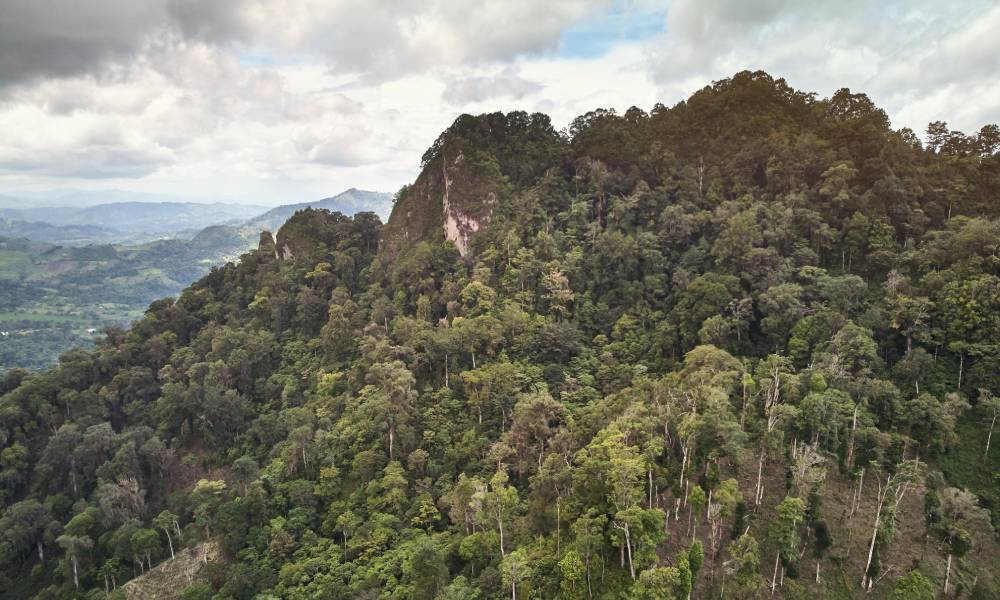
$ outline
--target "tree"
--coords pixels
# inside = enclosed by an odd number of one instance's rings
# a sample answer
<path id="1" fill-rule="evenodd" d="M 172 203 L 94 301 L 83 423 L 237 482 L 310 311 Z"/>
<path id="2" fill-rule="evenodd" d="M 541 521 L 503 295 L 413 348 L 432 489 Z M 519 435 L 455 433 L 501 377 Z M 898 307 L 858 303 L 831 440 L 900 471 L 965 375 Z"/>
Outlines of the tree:
<path id="1" fill-rule="evenodd" d="M 815 575 L 816 583 L 820 583 L 820 562 L 826 555 L 833 542 L 828 525 L 824 519 L 816 519 L 813 524 L 813 530 L 814 544 L 813 551 L 816 562 L 816 571 Z"/>
<path id="2" fill-rule="evenodd" d="M 948 596 L 952 556 L 962 556 L 971 548 L 974 532 L 992 532 L 993 528 L 990 520 L 989 511 L 979 506 L 977 497 L 965 490 L 949 487 L 940 491 L 939 519 L 934 529 L 944 544 L 947 552 L 947 565 L 943 593 Z"/>
<path id="3" fill-rule="evenodd" d="M 519 548 L 504 556 L 501 565 L 501 575 L 504 583 L 510 586 L 512 600 L 516 600 L 517 596 L 517 586 L 527 579 L 532 576 L 533 571 L 530 565 L 530 559 L 524 548 Z"/>
<path id="4" fill-rule="evenodd" d="M 505 547 L 505 532 L 504 527 L 505 523 L 509 524 L 511 516 L 518 510 L 520 503 L 517 489 L 509 484 L 509 478 L 505 469 L 499 469 L 491 479 L 488 491 L 484 490 L 477 491 L 474 498 L 482 507 L 476 518 L 481 522 L 492 522 L 497 529 L 499 537 L 499 548 L 502 556 L 506 554 Z"/>
<path id="5" fill-rule="evenodd" d="M 932 582 L 918 571 L 909 571 L 909 572 L 897 581 L 893 591 L 893 600 L 934 600 L 936 596 Z"/>
<path id="6" fill-rule="evenodd" d="M 706 503 L 706 494 L 700 486 L 696 485 L 691 488 L 688 499 L 690 504 L 688 532 L 692 537 L 691 539 L 693 543 L 697 532 L 697 524 L 701 519 L 701 512 Z"/>
<path id="7" fill-rule="evenodd" d="M 714 557 L 720 537 L 719 532 L 720 525 L 723 520 L 734 518 L 737 507 L 743 503 L 743 496 L 736 479 L 730 478 L 719 483 L 714 492 L 713 498 L 714 502 L 709 508 L 708 516 L 711 528 L 711 544 L 710 548 Z"/>
<path id="8" fill-rule="evenodd" d="M 676 567 L 658 567 L 643 571 L 640 575 L 638 581 L 633 585 L 629 596 L 629 600 L 680 600 L 685 597 L 679 594 L 682 583 L 681 575 Z"/>
<path id="9" fill-rule="evenodd" d="M 586 586 L 584 580 L 586 576 L 586 567 L 579 553 L 575 550 L 568 550 L 558 564 L 560 576 L 560 597 L 570 600 L 583 600 L 586 596 Z"/>
<path id="10" fill-rule="evenodd" d="M 556 265 L 551 268 L 544 278 L 543 283 L 546 291 L 544 297 L 548 300 L 550 309 L 558 318 L 562 318 L 569 310 L 570 305 L 576 296 L 570 287 L 568 278 L 562 273 Z"/>
<path id="11" fill-rule="evenodd" d="M 107 596 L 113 590 L 117 589 L 117 573 L 120 567 L 120 561 L 116 558 L 111 558 L 102 563 L 98 570 L 98 574 L 104 579 L 105 593 Z"/>
<path id="12" fill-rule="evenodd" d="M 788 496 L 776 508 L 777 520 L 774 524 L 773 534 L 778 550 L 776 554 L 774 569 L 771 586 L 771 592 L 773 596 L 777 584 L 779 564 L 783 562 L 786 569 L 792 568 L 797 571 L 798 555 L 797 551 L 798 539 L 797 525 L 804 519 L 806 510 L 806 502 L 800 498 Z"/>
<path id="13" fill-rule="evenodd" d="M 687 553 L 688 563 L 691 575 L 691 588 L 693 589 L 694 585 L 697 580 L 699 573 L 704 561 L 704 550 L 700 541 L 695 540 L 691 545 Z M 687 597 L 690 598 L 690 590 Z"/>
<path id="14" fill-rule="evenodd" d="M 469 583 L 465 576 L 459 575 L 453 579 L 444 589 L 439 597 L 439 600 L 478 600 L 480 593 L 478 589 Z"/>
<path id="15" fill-rule="evenodd" d="M 405 578 L 413 587 L 412 598 L 419 600 L 432 600 L 438 597 L 439 593 L 443 590 L 448 579 L 448 569 L 444 558 L 429 536 L 420 536 L 410 545 L 409 555 L 404 562 L 403 569 Z"/>
<path id="16" fill-rule="evenodd" d="M 258 463 L 252 457 L 246 456 L 242 456 L 234 461 L 232 465 L 232 475 L 235 481 L 240 485 L 242 494 L 246 496 L 249 485 L 258 477 L 260 470 Z"/>
<path id="17" fill-rule="evenodd" d="M 743 598 L 758 598 L 764 586 L 764 580 L 760 573 L 760 550 L 758 542 L 751 534 L 745 533 L 729 545 L 728 551 L 731 558 L 724 564 L 725 574 L 733 576 L 735 590 L 732 597 Z M 724 579 L 722 584 L 723 596 L 726 584 Z"/>
<path id="18" fill-rule="evenodd" d="M 66 533 L 60 536 L 56 539 L 56 543 L 64 550 L 71 563 L 74 585 L 79 590 L 79 578 L 78 567 L 81 560 L 85 553 L 93 547 L 93 541 L 90 537 L 83 535 L 74 535 Z M 71 529 L 67 524 L 67 530 Z"/>
<path id="19" fill-rule="evenodd" d="M 575 520 L 571 527 L 574 538 L 574 543 L 584 562 L 586 573 L 588 597 L 593 598 L 592 572 L 594 559 L 599 559 L 603 562 L 603 555 L 599 552 L 604 546 L 604 530 L 607 523 L 607 516 L 591 508 Z"/>
<path id="20" fill-rule="evenodd" d="M 181 536 L 178 517 L 165 509 L 153 520 L 153 524 L 164 532 L 167 536 L 171 559 L 175 558 L 174 547 L 173 547 L 171 531 L 176 532 L 179 540 Z"/>
<path id="21" fill-rule="evenodd" d="M 797 411 L 786 402 L 788 393 L 793 390 L 798 379 L 790 359 L 781 355 L 771 354 L 758 364 L 756 371 L 760 387 L 763 406 L 762 410 L 766 428 L 761 438 L 761 447 L 758 462 L 758 472 L 756 490 L 754 501 L 758 505 L 763 499 L 763 470 L 769 444 L 776 444 L 781 438 L 780 426 L 795 419 Z"/>
<path id="22" fill-rule="evenodd" d="M 153 554 L 157 553 L 161 548 L 159 538 L 156 532 L 151 529 L 141 528 L 132 535 L 130 539 L 132 550 L 136 555 L 145 558 L 146 569 L 152 568 L 151 560 Z M 140 558 L 140 565 L 142 564 Z"/>
<path id="23" fill-rule="evenodd" d="M 53 522 L 50 510 L 33 498 L 25 500 L 14 504 L 7 509 L 0 520 L 0 546 L 17 555 L 23 555 L 33 551 L 37 552 L 39 562 L 44 560 L 45 533 Z"/>
<path id="24" fill-rule="evenodd" d="M 963 398 L 956 394 L 947 394 L 943 402 L 926 392 L 908 402 L 906 406 L 906 416 L 912 437 L 923 447 L 928 447 L 942 450 L 954 444 L 957 440 L 955 430 L 956 423 L 962 412 L 968 408 L 968 404 Z"/>
<path id="25" fill-rule="evenodd" d="M 212 538 L 211 529 L 212 525 L 215 521 L 217 510 L 223 501 L 226 488 L 225 482 L 220 480 L 209 480 L 201 479 L 196 484 L 191 493 L 191 501 L 194 507 L 195 522 L 202 527 L 206 541 Z M 203 561 L 207 564 L 207 545 L 203 554 Z"/>
<path id="26" fill-rule="evenodd" d="M 894 520 L 896 509 L 908 490 L 918 482 L 922 474 L 923 465 L 915 460 L 902 462 L 897 466 L 895 472 L 882 477 L 877 477 L 876 510 L 866 566 L 860 583 L 863 589 L 870 590 L 874 585 L 876 573 L 871 572 L 878 536 L 883 530 L 883 520 L 888 515 Z"/>
<path id="27" fill-rule="evenodd" d="M 990 419 L 990 424 L 984 452 L 984 456 L 988 458 L 991 441 L 992 436 L 997 419 L 1000 414 L 1000 396 L 992 394 L 989 390 L 983 389 L 979 389 L 979 403 L 989 411 Z"/>
<path id="28" fill-rule="evenodd" d="M 372 407 L 379 412 L 386 425 L 388 436 L 388 451 L 390 460 L 393 456 L 394 444 L 398 428 L 409 422 L 412 402 L 416 397 L 416 392 L 413 388 L 415 380 L 413 375 L 402 362 L 397 360 L 387 363 L 377 363 L 371 367 L 368 377 L 378 388 L 378 393 L 374 395 Z"/>

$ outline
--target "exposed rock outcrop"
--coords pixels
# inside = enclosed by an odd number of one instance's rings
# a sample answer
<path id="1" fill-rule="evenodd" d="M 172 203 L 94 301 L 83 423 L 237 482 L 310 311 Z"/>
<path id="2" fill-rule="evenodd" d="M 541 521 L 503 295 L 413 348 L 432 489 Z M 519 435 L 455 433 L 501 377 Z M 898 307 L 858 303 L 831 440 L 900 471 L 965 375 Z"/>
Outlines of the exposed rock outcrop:
<path id="1" fill-rule="evenodd" d="M 394 256 L 405 247 L 421 241 L 451 241 L 462 256 L 470 256 L 474 235 L 489 226 L 495 208 L 511 185 L 526 186 L 534 182 L 541 173 L 534 162 L 528 169 L 520 152 L 527 148 L 541 157 L 537 164 L 545 164 L 547 159 L 555 159 L 553 152 L 559 148 L 560 138 L 544 115 L 514 112 L 474 116 L 462 115 L 438 139 L 424 156 L 422 171 L 414 183 L 403 188 L 398 194 L 390 217 L 383 231 L 380 248 L 383 255 Z"/>

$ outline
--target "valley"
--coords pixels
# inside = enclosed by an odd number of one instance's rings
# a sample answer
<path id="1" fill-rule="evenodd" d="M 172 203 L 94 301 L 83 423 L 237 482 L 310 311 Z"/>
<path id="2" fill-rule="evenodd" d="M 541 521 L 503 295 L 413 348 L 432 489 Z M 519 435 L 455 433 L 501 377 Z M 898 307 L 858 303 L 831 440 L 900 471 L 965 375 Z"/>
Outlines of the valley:
<path id="1" fill-rule="evenodd" d="M 351 189 L 331 198 L 267 210 L 249 205 L 230 212 L 229 205 L 183 206 L 180 214 L 163 215 L 172 205 L 130 205 L 124 216 L 120 205 L 99 205 L 86 209 L 87 218 L 99 223 L 101 215 L 117 215 L 117 226 L 129 228 L 133 233 L 114 231 L 114 238 L 131 239 L 133 243 L 95 243 L 89 238 L 70 244 L 64 235 L 84 225 L 51 225 L 35 227 L 30 237 L 14 237 L 5 233 L 0 220 L 0 373 L 13 368 L 42 369 L 53 365 L 60 354 L 76 346 L 90 347 L 105 327 L 125 327 L 144 312 L 150 303 L 161 298 L 177 296 L 181 290 L 216 267 L 235 260 L 256 245 L 263 231 L 275 231 L 297 210 L 314 206 L 354 213 L 368 210 L 385 214 L 391 205 L 391 195 Z M 155 235 L 134 230 L 158 222 L 161 233 L 171 236 L 140 243 L 134 240 Z M 213 219 L 223 221 L 190 234 L 176 228 L 193 226 L 194 219 Z M 60 215 L 60 210 L 35 208 L 38 215 Z M 72 216 L 53 222 L 73 221 Z"/>

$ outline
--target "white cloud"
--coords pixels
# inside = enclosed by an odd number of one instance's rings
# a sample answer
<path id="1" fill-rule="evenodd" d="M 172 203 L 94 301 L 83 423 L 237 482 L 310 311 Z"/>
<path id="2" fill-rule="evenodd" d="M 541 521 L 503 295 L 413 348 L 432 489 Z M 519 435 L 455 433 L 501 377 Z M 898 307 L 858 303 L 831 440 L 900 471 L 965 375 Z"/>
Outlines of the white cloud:
<path id="1" fill-rule="evenodd" d="M 459 113 L 517 109 L 547 112 L 559 128 L 594 107 L 649 109 L 656 101 L 672 104 L 711 81 L 744 69 L 764 69 L 802 89 L 828 95 L 843 86 L 866 92 L 887 109 L 895 124 L 921 130 L 929 120 L 942 119 L 967 131 L 998 120 L 1000 7 L 981 4 L 855 0 L 804 2 L 789 0 L 673 0 L 667 7 L 648 0 L 507 0 L 470 4 L 457 0 L 363 2 L 359 0 L 324 2 L 272 0 L 97 0 L 85 3 L 54 0 L 4 0 L 0 26 L 0 193 L 23 187 L 100 186 L 261 202 L 284 202 L 328 195 L 351 185 L 391 191 L 415 177 L 421 153 Z M 630 36 L 616 29 L 580 53 L 570 47 L 606 24 L 612 28 L 642 23 L 642 35 Z"/>
<path id="2" fill-rule="evenodd" d="M 742 69 L 761 69 L 785 78 L 794 86 L 826 96 L 843 86 L 867 93 L 890 114 L 895 127 L 908 126 L 921 132 L 930 120 L 945 119 L 969 128 L 1000 119 L 1000 110 L 992 96 L 977 95 L 993 88 L 994 74 L 1000 70 L 1000 7 L 986 2 L 942 3 L 929 0 L 881 2 L 874 0 L 850 0 L 801 2 L 796 0 L 764 0 L 752 3 L 735 0 L 673 0 L 668 14 L 666 35 L 646 45 L 654 75 L 662 94 L 677 99 L 690 92 L 692 79 L 711 80 L 722 78 Z M 946 91 L 952 88 L 965 90 L 964 101 Z"/>

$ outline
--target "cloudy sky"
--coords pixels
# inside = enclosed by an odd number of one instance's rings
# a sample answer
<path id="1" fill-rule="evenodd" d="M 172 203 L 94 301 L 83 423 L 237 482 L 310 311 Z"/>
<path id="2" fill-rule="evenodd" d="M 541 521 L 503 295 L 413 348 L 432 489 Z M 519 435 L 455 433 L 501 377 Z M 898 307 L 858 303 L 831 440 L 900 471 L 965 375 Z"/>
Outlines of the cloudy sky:
<path id="1" fill-rule="evenodd" d="M 1000 11 L 999 1 L 755 0 L 476 0 L 0 0 L 0 194 L 17 195 L 43 190 L 116 189 L 197 198 L 272 204 L 315 199 L 352 187 L 393 191 L 416 176 L 421 153 L 459 113 L 519 109 L 548 112 L 558 128 L 588 109 L 673 104 L 704 85 L 744 69 L 764 69 L 798 87 L 827 97 L 842 86 L 865 92 L 888 111 L 895 126 L 923 131 L 928 121 L 942 119 L 967 132 L 1000 120 Z"/>

